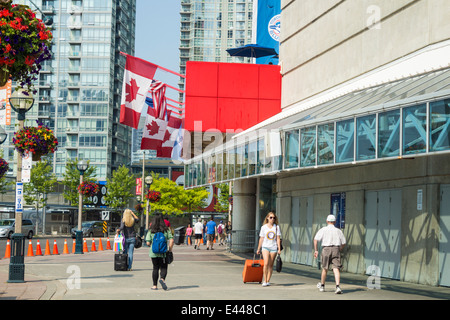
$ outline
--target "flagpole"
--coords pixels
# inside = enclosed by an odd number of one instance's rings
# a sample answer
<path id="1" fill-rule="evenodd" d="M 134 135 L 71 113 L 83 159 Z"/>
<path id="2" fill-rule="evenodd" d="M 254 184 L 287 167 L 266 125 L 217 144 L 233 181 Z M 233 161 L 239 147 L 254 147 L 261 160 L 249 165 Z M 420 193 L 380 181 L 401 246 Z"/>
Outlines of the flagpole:
<path id="1" fill-rule="evenodd" d="M 156 66 L 160 69 L 164 71 L 168 72 L 181 77 L 183 78 L 187 78 L 186 77 L 185 75 L 182 75 L 171 70 L 160 66 L 137 57 L 134 58 L 144 61 L 148 63 L 150 63 Z M 126 53 L 122 52 L 119 53 L 123 55 L 124 56 L 130 56 Z"/>

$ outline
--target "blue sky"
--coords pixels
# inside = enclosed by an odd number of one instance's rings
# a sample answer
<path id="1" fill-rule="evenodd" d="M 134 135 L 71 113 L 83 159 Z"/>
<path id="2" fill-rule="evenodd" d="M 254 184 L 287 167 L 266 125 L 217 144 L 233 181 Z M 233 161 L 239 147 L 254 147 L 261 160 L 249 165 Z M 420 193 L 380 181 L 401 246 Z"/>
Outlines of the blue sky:
<path id="1" fill-rule="evenodd" d="M 135 52 L 135 56 L 179 73 L 179 55 L 180 33 L 180 11 L 181 5 L 179 0 L 137 0 L 136 43 Z M 156 79 L 178 88 L 178 82 L 179 78 L 166 72 L 158 70 L 155 76 Z M 178 100 L 177 92 L 168 88 L 166 94 L 170 98 Z"/>

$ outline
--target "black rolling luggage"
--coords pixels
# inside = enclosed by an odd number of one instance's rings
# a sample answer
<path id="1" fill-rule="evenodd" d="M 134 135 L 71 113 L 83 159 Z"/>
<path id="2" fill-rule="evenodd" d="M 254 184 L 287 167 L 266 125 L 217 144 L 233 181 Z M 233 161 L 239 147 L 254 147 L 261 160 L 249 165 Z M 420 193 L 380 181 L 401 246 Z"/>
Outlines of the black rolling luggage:
<path id="1" fill-rule="evenodd" d="M 119 253 L 121 252 L 114 254 L 114 270 L 117 271 L 127 271 L 128 269 L 128 255 L 125 253 Z"/>

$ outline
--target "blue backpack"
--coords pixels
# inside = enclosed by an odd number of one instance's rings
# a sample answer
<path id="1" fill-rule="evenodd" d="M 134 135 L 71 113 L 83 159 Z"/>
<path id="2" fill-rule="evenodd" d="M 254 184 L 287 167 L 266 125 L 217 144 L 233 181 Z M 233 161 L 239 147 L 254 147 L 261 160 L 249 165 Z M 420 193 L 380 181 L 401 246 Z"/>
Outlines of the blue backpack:
<path id="1" fill-rule="evenodd" d="M 162 254 L 167 252 L 167 242 L 166 237 L 165 237 L 163 232 L 159 232 L 154 235 L 152 243 L 152 252 L 156 254 Z"/>

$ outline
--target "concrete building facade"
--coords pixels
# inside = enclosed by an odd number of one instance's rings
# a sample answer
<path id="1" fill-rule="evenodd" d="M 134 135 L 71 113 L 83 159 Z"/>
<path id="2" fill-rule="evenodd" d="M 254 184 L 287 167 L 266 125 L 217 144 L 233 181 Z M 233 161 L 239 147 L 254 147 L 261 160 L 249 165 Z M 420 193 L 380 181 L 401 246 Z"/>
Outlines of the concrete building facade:
<path id="1" fill-rule="evenodd" d="M 450 152 L 450 54 L 449 6 L 441 0 L 379 1 L 348 0 L 344 1 L 282 0 L 282 33 L 280 47 L 280 60 L 283 76 L 281 113 L 237 135 L 229 142 L 189 161 L 185 170 L 187 187 L 202 186 L 202 177 L 212 170 L 217 174 L 217 183 L 232 182 L 234 187 L 233 230 L 259 230 L 262 220 L 269 210 L 275 210 L 280 219 L 283 237 L 283 258 L 287 261 L 318 267 L 313 255 L 313 236 L 325 223 L 327 214 L 335 214 L 347 240 L 343 255 L 343 267 L 345 271 L 431 285 L 450 286 Z"/>

